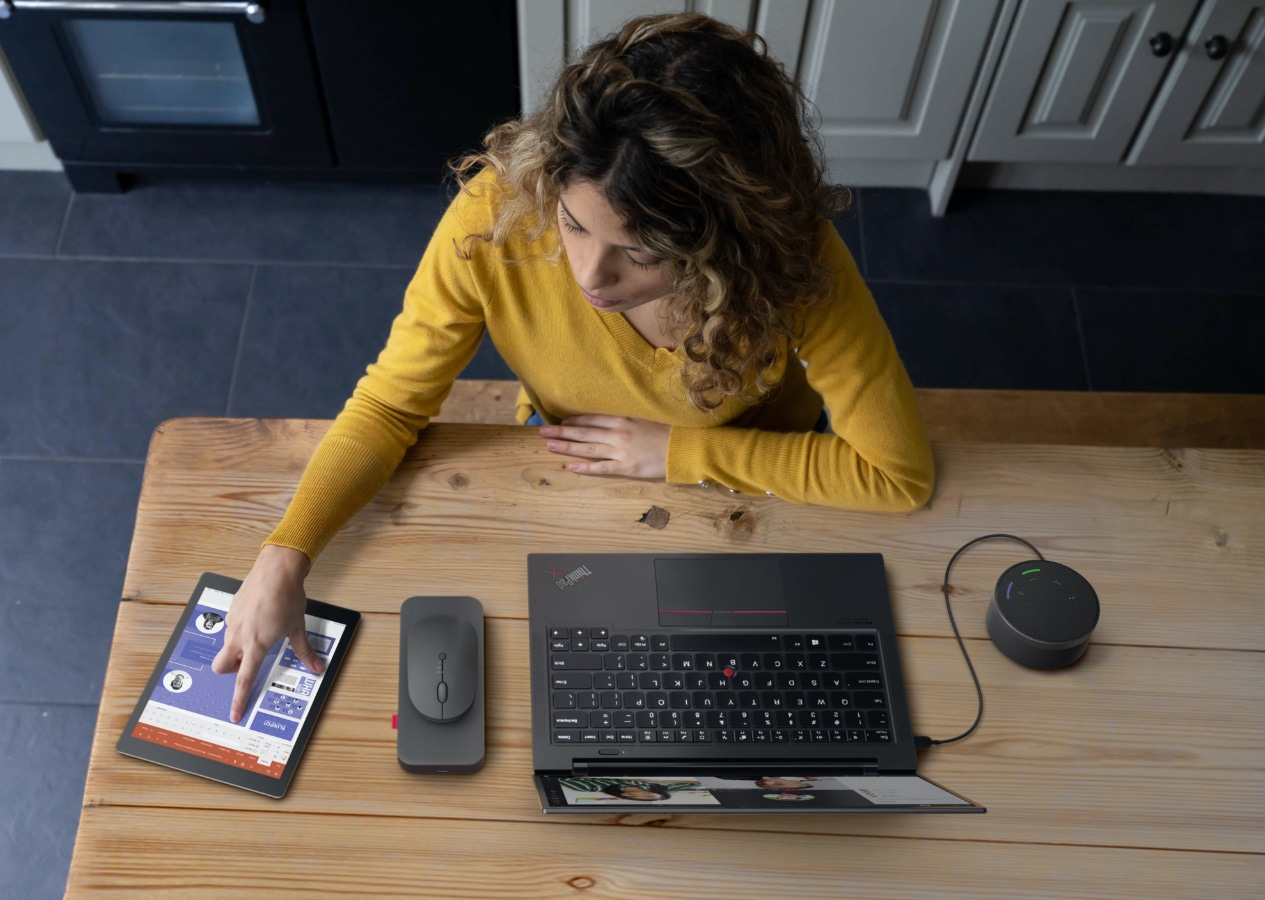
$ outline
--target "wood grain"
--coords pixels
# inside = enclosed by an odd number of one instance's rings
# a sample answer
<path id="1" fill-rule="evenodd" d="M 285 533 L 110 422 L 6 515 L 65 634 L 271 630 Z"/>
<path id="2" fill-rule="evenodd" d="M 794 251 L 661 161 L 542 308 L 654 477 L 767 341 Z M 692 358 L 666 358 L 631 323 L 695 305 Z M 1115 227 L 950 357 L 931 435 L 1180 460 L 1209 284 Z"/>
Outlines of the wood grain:
<path id="1" fill-rule="evenodd" d="M 988 641 L 969 642 L 988 704 L 980 730 L 967 741 L 924 752 L 919 772 L 990 808 L 988 814 L 951 821 L 939 816 L 833 816 L 812 819 L 814 833 L 1023 842 L 1034 840 L 1032 814 L 1040 810 L 1040 842 L 1247 852 L 1258 851 L 1265 826 L 1265 791 L 1258 751 L 1265 743 L 1265 653 L 1093 646 L 1077 665 L 1056 673 L 1025 670 L 1000 655 Z M 397 709 L 399 615 L 367 614 L 290 792 L 280 803 L 117 754 L 115 744 L 180 613 L 167 604 L 127 603 L 120 610 L 85 792 L 85 805 L 181 805 L 210 808 L 540 821 L 540 807 L 532 782 L 526 622 L 515 619 L 487 619 L 488 763 L 479 774 L 459 778 L 409 775 L 398 767 L 391 716 Z M 960 732 L 975 716 L 976 697 L 957 645 L 951 638 L 906 638 L 900 647 L 916 731 L 943 738 Z M 754 816 L 665 816 L 657 824 L 677 827 L 780 831 L 803 831 L 799 817 Z M 588 824 L 617 822 L 619 816 L 593 816 Z"/>
<path id="2" fill-rule="evenodd" d="M 1265 876 L 1265 777 L 1259 750 L 1265 743 L 1265 451 L 937 442 L 938 488 L 929 507 L 911 515 L 858 514 L 700 488 L 573 475 L 524 427 L 441 423 L 428 430 L 389 484 L 332 542 L 307 581 L 310 596 L 363 610 L 365 618 L 288 796 L 277 802 L 119 755 L 113 747 L 200 573 L 207 570 L 242 577 L 288 502 L 326 421 L 178 419 L 163 423 L 151 442 L 126 580 L 97 724 L 67 896 L 216 896 L 307 889 L 329 896 L 703 896 L 1120 897 L 1256 896 Z M 1029 553 L 1010 541 L 976 546 L 959 560 L 951 579 L 954 608 L 983 683 L 987 703 L 982 727 L 969 740 L 924 752 L 918 771 L 990 807 L 984 816 L 682 816 L 659 812 L 574 818 L 542 816 L 532 783 L 524 559 L 529 551 L 878 551 L 885 555 L 916 731 L 942 738 L 956 734 L 975 716 L 975 694 L 945 618 L 941 585 L 948 556 L 971 537 L 998 531 L 1015 532 L 1086 575 L 1102 597 L 1103 615 L 1088 655 L 1067 670 L 1034 673 L 1005 660 L 985 637 L 984 611 L 997 574 Z M 486 768 L 473 776 L 416 776 L 399 769 L 390 717 L 396 706 L 399 605 L 415 594 L 472 594 L 488 609 L 488 751 Z M 261 846 L 286 866 L 253 865 Z M 668 520 L 661 529 L 641 521 L 656 506 Z"/>
<path id="3" fill-rule="evenodd" d="M 1265 395 L 938 389 L 919 388 L 915 393 L 930 438 L 934 441 L 1112 446 L 1182 447 L 1265 449 Z M 518 382 L 499 380 L 458 380 L 435 421 L 488 424 L 514 424 Z"/>
<path id="4" fill-rule="evenodd" d="M 994 843 L 954 840 L 851 838 L 805 833 L 771 844 L 768 834 L 696 829 L 684 840 L 658 827 L 656 816 L 625 816 L 619 831 L 582 825 L 416 818 L 328 816 L 288 812 L 239 812 L 145 808 L 128 811 L 127 829 L 120 829 L 116 809 L 85 809 L 66 897 L 132 897 L 148 891 L 169 899 L 288 895 L 300 891 L 323 897 L 549 898 L 558 896 L 771 899 L 777 897 L 1000 898 L 1060 896 L 1129 898 L 1254 897 L 1262 873 L 1259 858 L 1251 855 L 1055 846 L 1016 852 Z M 802 817 L 809 830 L 824 819 Z"/>
<path id="5" fill-rule="evenodd" d="M 946 635 L 941 587 L 945 565 L 955 549 L 978 535 L 1006 531 L 1027 538 L 1047 557 L 1077 568 L 1095 586 L 1104 608 L 1095 638 L 1101 643 L 1265 650 L 1265 603 L 1260 586 L 1265 567 L 1265 451 L 1184 450 L 937 444 L 938 487 L 928 507 L 909 515 L 855 513 L 701 488 L 571 474 L 528 428 L 447 424 L 429 428 L 386 487 L 331 542 L 307 581 L 311 596 L 366 611 L 396 611 L 404 598 L 416 594 L 478 596 L 495 617 L 526 616 L 524 568 L 528 552 L 641 552 L 684 551 L 883 552 L 901 634 Z M 182 419 L 165 423 L 153 437 L 137 518 L 123 597 L 183 604 L 202 570 L 243 577 L 289 501 L 308 458 L 329 424 L 323 421 Z M 997 577 L 1009 564 L 1030 558 L 1029 550 L 1010 542 L 994 542 L 968 550 L 952 572 L 952 589 L 964 634 L 985 637 L 984 613 Z M 654 506 L 670 514 L 666 528 L 654 529 L 640 520 Z M 485 547 L 498 547 L 495 565 L 485 565 Z"/>

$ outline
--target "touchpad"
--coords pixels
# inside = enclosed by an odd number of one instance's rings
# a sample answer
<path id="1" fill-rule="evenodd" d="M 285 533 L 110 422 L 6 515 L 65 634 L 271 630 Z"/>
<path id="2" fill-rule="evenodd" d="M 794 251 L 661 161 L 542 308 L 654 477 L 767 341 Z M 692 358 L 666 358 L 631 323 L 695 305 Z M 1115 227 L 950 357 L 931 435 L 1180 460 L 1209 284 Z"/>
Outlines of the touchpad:
<path id="1" fill-rule="evenodd" d="M 659 621 L 661 626 L 762 628 L 787 626 L 787 615 L 779 561 L 775 559 L 721 557 L 716 559 L 694 558 L 664 558 L 655 560 L 656 580 Z"/>

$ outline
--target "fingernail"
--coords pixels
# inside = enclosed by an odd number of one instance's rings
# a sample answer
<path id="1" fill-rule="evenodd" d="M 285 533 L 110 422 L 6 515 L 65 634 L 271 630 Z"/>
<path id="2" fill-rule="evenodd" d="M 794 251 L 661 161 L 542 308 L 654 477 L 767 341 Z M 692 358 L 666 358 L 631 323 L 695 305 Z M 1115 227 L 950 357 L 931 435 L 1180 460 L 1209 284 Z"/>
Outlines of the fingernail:
<path id="1" fill-rule="evenodd" d="M 549 441 L 547 445 L 548 449 L 555 451 L 561 449 L 561 443 L 557 441 Z"/>
<path id="2" fill-rule="evenodd" d="M 568 466 L 569 470 L 576 472 L 580 472 L 580 464 L 573 463 Z"/>

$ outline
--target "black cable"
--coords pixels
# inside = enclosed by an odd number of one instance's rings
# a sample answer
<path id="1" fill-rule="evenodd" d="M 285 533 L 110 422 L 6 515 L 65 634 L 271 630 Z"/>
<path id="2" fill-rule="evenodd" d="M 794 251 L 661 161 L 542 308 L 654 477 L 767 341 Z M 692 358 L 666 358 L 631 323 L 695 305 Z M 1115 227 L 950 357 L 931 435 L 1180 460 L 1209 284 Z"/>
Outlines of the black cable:
<path id="1" fill-rule="evenodd" d="M 973 680 L 979 701 L 977 715 L 972 725 L 963 733 L 949 739 L 935 740 L 927 736 L 915 736 L 915 745 L 917 749 L 924 749 L 932 746 L 956 742 L 969 736 L 978 726 L 982 718 L 984 703 L 981 686 L 962 639 L 952 612 L 949 595 L 949 580 L 951 567 L 961 553 L 973 545 L 986 540 L 1001 538 L 1013 540 L 1022 543 L 1035 553 L 1038 559 L 1044 561 L 1044 557 L 1031 543 L 1014 535 L 995 533 L 976 538 L 966 543 L 955 552 L 947 565 L 943 583 L 943 588 L 946 608 L 952 628 Z"/>

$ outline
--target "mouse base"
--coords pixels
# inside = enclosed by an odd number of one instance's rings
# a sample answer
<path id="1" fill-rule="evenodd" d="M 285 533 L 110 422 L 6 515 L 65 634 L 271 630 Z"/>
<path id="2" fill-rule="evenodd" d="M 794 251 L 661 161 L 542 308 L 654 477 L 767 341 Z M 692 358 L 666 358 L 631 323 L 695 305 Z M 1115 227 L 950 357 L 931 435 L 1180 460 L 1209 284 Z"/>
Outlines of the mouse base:
<path id="1" fill-rule="evenodd" d="M 418 774 L 470 774 L 482 769 L 485 760 L 484 643 L 484 616 L 482 603 L 471 597 L 419 597 L 410 597 L 402 604 L 400 616 L 400 646 L 397 727 L 397 758 L 402 770 Z M 439 613 L 455 615 L 470 621 L 478 638 L 479 682 L 473 704 L 460 718 L 443 723 L 424 718 L 410 700 L 408 685 L 408 635 L 418 619 Z"/>

